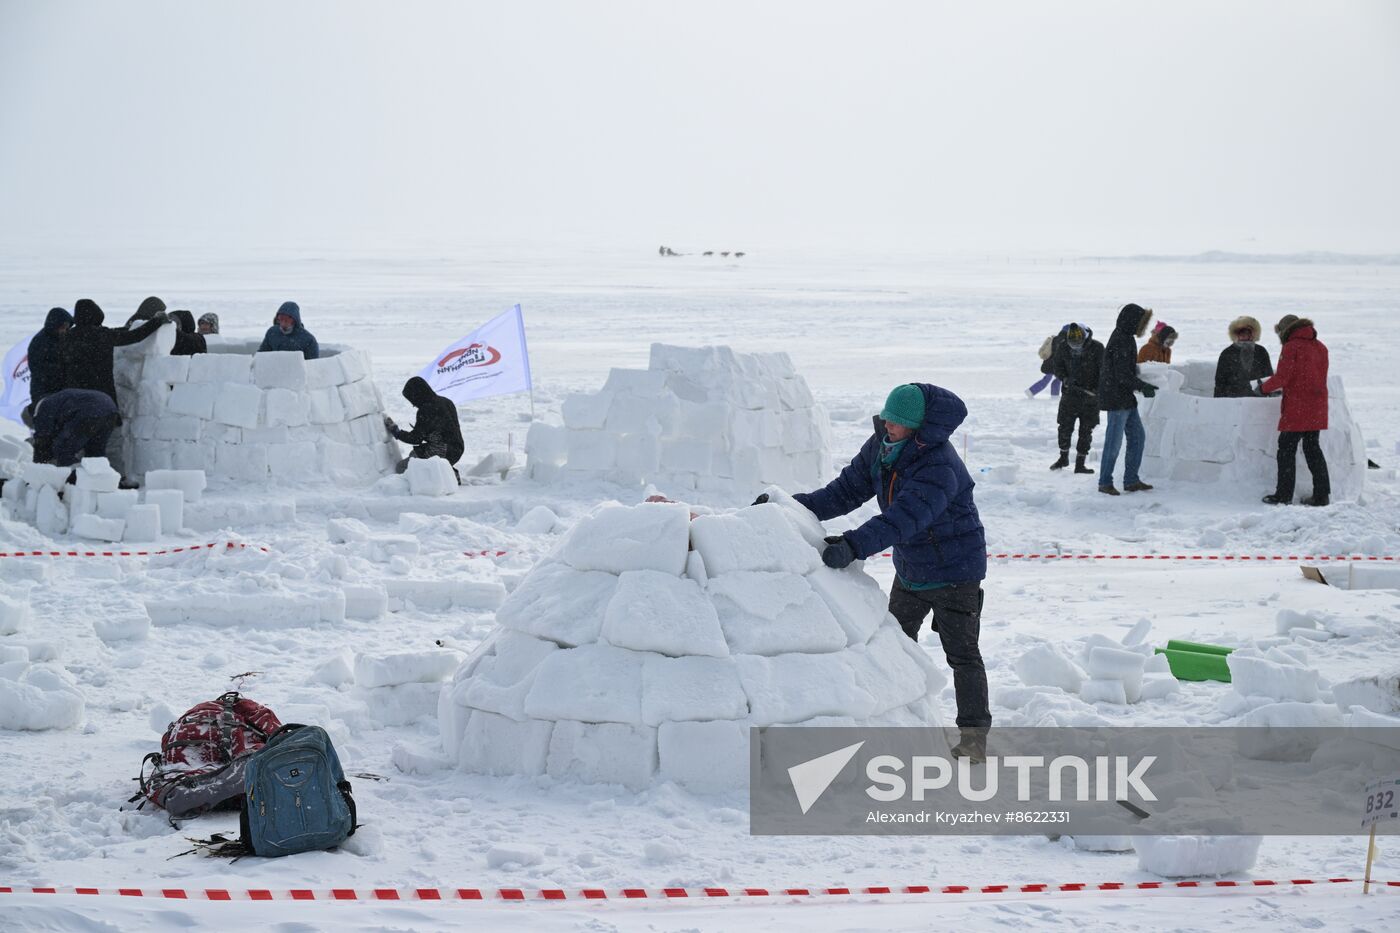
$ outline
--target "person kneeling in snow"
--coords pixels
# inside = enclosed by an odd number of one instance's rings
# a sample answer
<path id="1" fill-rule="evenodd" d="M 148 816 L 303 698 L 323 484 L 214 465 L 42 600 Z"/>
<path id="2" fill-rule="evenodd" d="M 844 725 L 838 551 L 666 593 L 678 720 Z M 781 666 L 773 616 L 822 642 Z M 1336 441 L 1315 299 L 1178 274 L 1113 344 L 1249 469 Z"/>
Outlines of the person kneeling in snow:
<path id="1" fill-rule="evenodd" d="M 435 393 L 423 378 L 415 376 L 405 383 L 401 394 L 416 408 L 415 424 L 410 431 L 404 431 L 387 415 L 384 420 L 385 427 L 394 438 L 413 447 L 409 456 L 398 463 L 396 472 L 405 473 L 409 459 L 441 457 L 454 466 L 464 453 L 464 443 L 460 428 L 457 409 L 451 400 Z"/>
<path id="2" fill-rule="evenodd" d="M 295 301 L 286 301 L 279 308 L 274 318 L 274 324 L 267 331 L 257 352 L 274 351 L 301 351 L 305 359 L 312 360 L 319 358 L 319 348 L 317 340 L 304 326 L 301 321 L 299 306 Z"/>
<path id="3" fill-rule="evenodd" d="M 1283 394 L 1279 426 L 1276 491 L 1262 500 L 1268 504 L 1289 504 L 1292 500 L 1296 475 L 1296 454 L 1300 441 L 1313 482 L 1313 495 L 1301 501 L 1307 506 L 1327 506 L 1330 498 L 1330 476 L 1319 438 L 1319 432 L 1328 428 L 1328 387 L 1329 354 L 1325 345 L 1318 339 L 1312 321 L 1289 314 L 1284 316 L 1274 328 L 1283 345 L 1276 374 L 1255 385 L 1260 394 L 1267 395 L 1281 390 Z"/>
<path id="4" fill-rule="evenodd" d="M 985 758 L 986 732 L 991 724 L 986 673 L 978 644 L 986 563 L 985 532 L 973 499 L 974 482 L 948 438 L 967 416 L 966 404 L 952 392 L 929 384 L 906 384 L 893 389 L 874 425 L 875 431 L 852 462 L 826 487 L 794 498 L 824 521 L 853 511 L 874 496 L 881 513 L 830 542 L 821 556 L 827 566 L 839 569 L 893 546 L 896 575 L 888 606 L 908 637 L 917 640 L 924 619 L 932 611 L 932 624 L 953 672 L 961 740 L 952 752 L 959 757 Z"/>
<path id="5" fill-rule="evenodd" d="M 110 435 L 121 422 L 115 402 L 104 392 L 85 389 L 67 389 L 45 396 L 33 411 L 33 458 L 36 463 L 50 463 L 60 466 L 74 466 L 84 457 L 104 457 Z"/>
<path id="6" fill-rule="evenodd" d="M 1064 388 L 1058 411 L 1058 437 L 1060 456 L 1049 468 L 1057 471 L 1069 465 L 1069 449 L 1076 421 L 1079 426 L 1079 438 L 1074 473 L 1091 474 L 1095 471 L 1085 465 L 1091 447 L 1093 429 L 1100 421 L 1097 391 L 1104 349 L 1101 343 L 1093 339 L 1092 330 L 1071 322 L 1063 330 L 1064 339 L 1057 347 L 1052 361 L 1055 375 L 1062 380 Z"/>

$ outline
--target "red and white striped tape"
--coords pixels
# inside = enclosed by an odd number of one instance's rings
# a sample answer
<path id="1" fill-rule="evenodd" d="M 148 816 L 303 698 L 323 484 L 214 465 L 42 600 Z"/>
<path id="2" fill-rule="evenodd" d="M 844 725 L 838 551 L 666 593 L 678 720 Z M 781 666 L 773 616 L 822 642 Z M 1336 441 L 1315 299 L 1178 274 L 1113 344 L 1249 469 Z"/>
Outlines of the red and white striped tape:
<path id="1" fill-rule="evenodd" d="M 0 552 L 0 558 L 19 557 L 146 557 L 204 550 L 253 548 L 263 552 L 270 552 L 266 546 L 229 542 L 190 545 L 158 550 L 38 550 L 7 552 Z"/>
<path id="2" fill-rule="evenodd" d="M 1257 555 L 1181 554 L 1131 554 L 1047 552 L 1043 553 L 989 552 L 985 556 L 990 560 L 1012 561 L 1016 560 L 1033 561 L 1077 560 L 1086 561 L 1110 560 L 1131 561 L 1208 562 L 1252 562 L 1256 563 L 1313 561 L 1318 562 L 1400 562 L 1400 557 L 1361 555 Z M 505 556 L 511 552 L 503 550 L 463 551 L 464 556 L 475 558 Z M 892 552 L 881 552 L 878 557 L 891 558 Z"/>
<path id="3" fill-rule="evenodd" d="M 1361 879 L 1331 878 L 1324 879 L 1113 882 L 929 886 L 925 885 L 795 888 L 734 887 L 592 888 L 431 888 L 227 889 L 55 887 L 0 887 L 0 894 L 77 896 L 115 896 L 181 900 L 226 901 L 360 901 L 559 902 L 719 900 L 742 901 L 763 898 L 801 899 L 902 897 L 937 895 L 1039 895 L 1123 892 L 1214 892 L 1314 886 L 1360 885 Z M 1400 881 L 1371 881 L 1373 887 L 1400 889 Z"/>

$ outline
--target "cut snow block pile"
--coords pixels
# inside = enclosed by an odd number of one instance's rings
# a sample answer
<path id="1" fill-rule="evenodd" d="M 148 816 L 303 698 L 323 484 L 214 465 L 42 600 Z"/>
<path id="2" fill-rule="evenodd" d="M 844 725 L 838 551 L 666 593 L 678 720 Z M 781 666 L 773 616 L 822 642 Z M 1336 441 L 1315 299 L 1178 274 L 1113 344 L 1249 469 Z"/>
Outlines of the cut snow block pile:
<path id="1" fill-rule="evenodd" d="M 935 698 L 946 679 L 889 615 L 881 587 L 857 566 L 838 572 L 822 566 L 817 548 L 823 533 L 820 523 L 782 491 L 772 487 L 768 504 L 692 518 L 688 507 L 678 503 L 606 504 L 581 521 L 517 587 L 497 612 L 498 627 L 459 668 L 439 699 L 439 722 L 444 749 L 463 769 L 498 774 L 550 775 L 558 779 L 644 787 L 656 781 L 674 781 L 704 792 L 744 787 L 749 773 L 748 728 L 773 724 L 842 725 L 938 725 Z"/>
<path id="2" fill-rule="evenodd" d="M 613 369 L 600 393 L 568 395 L 563 404 L 563 427 L 536 422 L 527 434 L 528 475 L 545 482 L 561 477 L 592 477 L 630 485 L 651 484 L 678 497 L 700 492 L 756 489 L 765 484 L 803 488 L 819 486 L 831 473 L 831 430 L 825 410 L 815 403 L 807 385 L 785 353 L 743 354 L 724 346 L 691 348 L 652 344 L 648 370 Z"/>
<path id="3" fill-rule="evenodd" d="M 442 682 L 451 676 L 462 660 L 459 654 L 445 649 L 377 655 L 358 654 L 354 659 L 353 668 L 354 688 L 351 696 L 365 704 L 370 720 L 385 727 L 404 725 L 434 716 L 443 687 Z"/>
<path id="4" fill-rule="evenodd" d="M 52 537 L 67 533 L 93 541 L 140 543 L 155 541 L 160 535 L 178 532 L 183 527 L 183 499 L 180 491 L 161 493 L 119 489 L 120 476 L 104 457 L 87 457 L 75 468 L 23 462 L 6 482 L 3 496 L 10 516 L 34 525 L 43 533 Z M 204 480 L 201 472 L 198 480 L 202 488 Z M 75 483 L 66 482 L 71 474 Z"/>
<path id="5" fill-rule="evenodd" d="M 211 476 L 247 481 L 297 483 L 308 479 L 371 483 L 394 465 L 400 453 L 383 428 L 384 404 L 371 376 L 368 355 L 352 348 L 323 344 L 319 360 L 305 360 L 299 352 L 256 352 L 257 342 L 208 337 L 209 353 L 192 356 L 169 356 L 175 328 L 171 323 L 135 346 L 117 349 L 114 370 L 122 416 L 120 470 L 129 477 L 170 469 L 203 471 Z"/>
<path id="6" fill-rule="evenodd" d="M 0 730 L 40 730 L 73 728 L 82 722 L 85 711 L 85 699 L 68 672 L 55 664 L 32 663 L 30 645 L 8 638 L 24 629 L 30 614 L 30 593 L 27 587 L 0 586 Z"/>
<path id="7" fill-rule="evenodd" d="M 1142 475 L 1193 483 L 1220 483 L 1254 497 L 1274 488 L 1277 470 L 1276 455 L 1281 398 L 1214 398 L 1214 360 L 1166 364 L 1141 364 L 1141 378 L 1160 386 L 1156 397 L 1138 402 L 1147 436 Z M 1319 435 L 1329 469 L 1333 498 L 1355 498 L 1363 491 L 1367 467 L 1365 443 L 1360 427 L 1350 413 L 1342 380 L 1336 375 L 1328 377 L 1328 428 Z M 1311 478 L 1300 446 L 1298 457 L 1298 499 L 1311 494 Z"/>
<path id="8" fill-rule="evenodd" d="M 1076 658 L 1072 658 L 1053 643 L 1046 642 L 1030 648 L 1013 664 L 1017 675 L 1026 687 L 1053 687 L 1077 696 L 1086 703 L 1103 703 L 1125 705 L 1168 696 L 1181 690 L 1178 681 L 1171 673 L 1165 656 L 1155 655 L 1145 640 L 1151 623 L 1142 622 L 1135 626 L 1121 643 L 1097 633 L 1086 638 Z"/>

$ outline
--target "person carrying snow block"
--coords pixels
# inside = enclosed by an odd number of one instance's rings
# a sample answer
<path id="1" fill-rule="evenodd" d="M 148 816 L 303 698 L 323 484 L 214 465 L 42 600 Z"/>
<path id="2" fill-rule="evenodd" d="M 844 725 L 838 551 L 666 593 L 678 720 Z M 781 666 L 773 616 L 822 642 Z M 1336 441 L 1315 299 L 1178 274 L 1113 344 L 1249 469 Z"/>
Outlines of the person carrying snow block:
<path id="1" fill-rule="evenodd" d="M 411 458 L 426 459 L 439 456 L 453 466 L 465 452 L 456 405 L 449 399 L 435 393 L 423 378 L 414 376 L 405 383 L 401 394 L 416 408 L 415 424 L 411 430 L 403 431 L 387 414 L 384 419 L 385 427 L 394 438 L 413 447 L 409 456 L 398 463 L 395 472 L 404 473 Z"/>
<path id="2" fill-rule="evenodd" d="M 171 319 L 177 323 L 177 329 L 174 347 L 171 352 L 171 356 L 180 355 L 191 356 L 207 352 L 207 345 L 203 336 L 196 332 L 195 322 L 192 313 L 187 310 L 177 310 L 170 313 Z"/>
<path id="3" fill-rule="evenodd" d="M 964 401 L 948 390 L 927 384 L 907 384 L 894 388 L 874 424 L 874 432 L 851 463 L 827 487 L 793 497 L 823 521 L 854 511 L 874 496 L 881 513 L 829 542 L 822 555 L 824 564 L 837 570 L 893 547 L 896 575 L 888 606 L 908 637 L 917 640 L 924 618 L 930 614 L 953 675 L 962 740 L 953 753 L 977 758 L 985 755 L 985 733 L 991 724 L 986 673 L 978 643 L 986 566 L 985 532 L 972 496 L 974 483 L 949 438 L 968 415 Z"/>
<path id="4" fill-rule="evenodd" d="M 1301 500 L 1305 506 L 1326 506 L 1330 502 L 1330 479 L 1327 464 L 1320 445 L 1319 432 L 1328 428 L 1328 383 L 1329 354 L 1326 346 L 1318 339 L 1312 320 L 1290 314 L 1284 316 L 1274 329 L 1283 345 L 1277 372 L 1255 386 L 1261 394 L 1283 393 L 1279 430 L 1276 491 L 1262 500 L 1269 504 L 1289 504 L 1292 500 L 1296 476 L 1296 454 L 1300 441 L 1313 482 L 1313 496 Z"/>
<path id="5" fill-rule="evenodd" d="M 163 303 L 150 319 L 130 328 L 112 328 L 103 326 L 104 313 L 97 303 L 89 299 L 79 299 L 74 308 L 74 325 L 65 342 L 66 388 L 93 390 L 103 392 L 116 404 L 117 398 L 114 377 L 114 348 L 141 342 L 169 321 Z"/>
<path id="6" fill-rule="evenodd" d="M 1124 490 L 1131 492 L 1152 490 L 1152 486 L 1141 481 L 1138 472 L 1145 448 L 1145 432 L 1137 408 L 1136 391 L 1151 399 L 1156 394 L 1156 388 L 1139 377 L 1136 360 L 1137 354 L 1136 338 L 1144 335 L 1153 311 L 1131 303 L 1122 308 L 1103 355 L 1098 392 L 1098 408 L 1108 413 L 1100 470 L 1099 492 L 1116 496 L 1120 494 L 1113 484 L 1113 477 L 1119 452 L 1126 436 L 1127 448 L 1124 476 Z"/>
<path id="7" fill-rule="evenodd" d="M 1057 417 L 1060 457 L 1050 468 L 1054 471 L 1068 466 L 1070 444 L 1076 422 L 1080 425 L 1074 473 L 1091 474 L 1095 471 L 1085 465 L 1091 448 L 1093 428 L 1099 423 L 1098 387 L 1104 350 L 1103 344 L 1093 339 L 1092 330 L 1071 322 L 1062 331 L 1065 339 L 1058 344 L 1052 359 L 1053 371 L 1064 384 Z"/>
<path id="8" fill-rule="evenodd" d="M 1049 385 L 1052 397 L 1058 397 L 1061 390 L 1061 382 L 1054 374 L 1051 368 L 1051 362 L 1055 348 L 1061 340 L 1062 334 L 1047 336 L 1039 349 L 1038 354 L 1042 362 L 1040 368 L 1043 376 L 1025 390 L 1026 397 L 1032 398 Z"/>
<path id="9" fill-rule="evenodd" d="M 49 310 L 43 328 L 29 341 L 27 356 L 30 374 L 30 403 L 35 406 L 45 397 L 64 388 L 67 380 L 64 353 L 68 332 L 74 320 L 66 309 L 56 307 Z"/>
<path id="10" fill-rule="evenodd" d="M 1152 335 L 1138 352 L 1137 363 L 1151 362 L 1170 363 L 1172 355 L 1172 348 L 1178 336 L 1176 330 L 1163 322 L 1159 321 L 1153 329 Z"/>
<path id="11" fill-rule="evenodd" d="M 319 347 L 315 337 L 302 324 L 299 306 L 295 301 L 286 301 L 279 308 L 274 318 L 274 324 L 267 331 L 258 351 L 301 351 L 305 359 L 312 360 L 319 358 Z"/>
<path id="12" fill-rule="evenodd" d="M 1272 375 L 1274 371 L 1268 349 L 1257 342 L 1262 333 L 1258 320 L 1249 316 L 1240 316 L 1232 321 L 1228 333 L 1232 343 L 1220 352 L 1215 375 L 1214 398 L 1234 398 L 1256 396 L 1254 383 Z"/>
<path id="13" fill-rule="evenodd" d="M 105 455 L 107 443 L 112 432 L 121 422 L 115 402 L 103 392 L 86 389 L 66 389 L 46 396 L 33 411 L 34 430 L 33 455 L 35 463 L 50 463 L 60 466 L 74 466 L 84 457 L 100 457 Z"/>

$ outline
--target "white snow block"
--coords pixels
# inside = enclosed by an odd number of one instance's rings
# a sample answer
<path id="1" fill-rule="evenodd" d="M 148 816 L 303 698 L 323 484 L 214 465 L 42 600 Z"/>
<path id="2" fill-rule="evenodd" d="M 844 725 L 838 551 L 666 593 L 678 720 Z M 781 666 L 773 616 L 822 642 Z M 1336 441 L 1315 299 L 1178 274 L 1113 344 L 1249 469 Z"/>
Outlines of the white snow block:
<path id="1" fill-rule="evenodd" d="M 930 679 L 924 667 L 917 663 L 906 647 L 912 641 L 895 625 L 883 626 L 868 643 L 851 649 L 850 655 L 857 685 L 874 697 L 876 713 L 885 713 L 908 705 L 928 696 L 942 685 L 942 677 Z"/>
<path id="2" fill-rule="evenodd" d="M 1259 696 L 1282 701 L 1295 701 L 1310 703 L 1318 699 L 1318 672 L 1312 669 L 1280 663 L 1261 657 L 1249 657 L 1236 650 L 1225 658 L 1230 671 L 1233 690 L 1242 696 Z"/>
<path id="3" fill-rule="evenodd" d="M 314 443 L 307 441 L 266 445 L 268 471 L 274 479 L 290 480 L 299 479 L 306 474 L 309 464 L 315 464 L 317 456 L 317 449 Z"/>
<path id="4" fill-rule="evenodd" d="M 304 374 L 306 388 L 313 390 L 337 387 L 347 381 L 341 363 L 341 354 L 334 355 L 324 355 L 315 360 L 304 360 Z"/>
<path id="5" fill-rule="evenodd" d="M 372 621 L 382 618 L 388 611 L 388 595 L 385 587 L 371 584 L 358 584 L 343 586 L 346 600 L 346 617 L 352 619 L 366 621 Z"/>
<path id="6" fill-rule="evenodd" d="M 651 783 L 657 766 L 657 737 L 655 728 L 614 723 L 589 723 L 570 721 L 556 722 L 550 741 L 547 769 L 551 777 L 588 783 L 620 784 L 632 790 L 642 790 Z"/>
<path id="7" fill-rule="evenodd" d="M 82 694 L 66 671 L 59 668 L 35 665 L 27 667 L 15 678 L 0 677 L 0 729 L 34 731 L 74 728 L 82 722 L 85 712 L 85 702 Z"/>
<path id="8" fill-rule="evenodd" d="M 154 505 L 132 504 L 125 514 L 125 526 L 123 532 L 123 541 L 132 542 L 153 542 L 160 536 L 160 509 Z"/>
<path id="9" fill-rule="evenodd" d="M 1135 841 L 1140 869 L 1164 878 L 1219 877 L 1247 871 L 1254 866 L 1262 840 L 1261 836 L 1137 836 Z"/>
<path id="10" fill-rule="evenodd" d="M 119 518 L 106 519 L 94 514 L 81 514 L 75 519 L 71 530 L 74 535 L 88 539 L 112 542 L 121 541 L 125 522 Z"/>
<path id="11" fill-rule="evenodd" d="M 97 506 L 96 513 L 103 518 L 124 518 L 133 506 L 137 505 L 139 500 L 139 493 L 137 489 L 97 493 L 95 497 Z"/>
<path id="12" fill-rule="evenodd" d="M 825 603 L 836 621 L 846 633 L 848 645 L 865 644 L 887 615 L 888 598 L 876 580 L 858 568 L 852 567 L 839 571 L 821 566 L 805 577 L 813 590 Z"/>
<path id="13" fill-rule="evenodd" d="M 307 394 L 308 405 L 307 416 L 309 423 L 318 425 L 338 423 L 346 420 L 345 408 L 340 395 L 338 387 L 331 387 L 312 389 Z"/>
<path id="14" fill-rule="evenodd" d="M 666 657 L 650 654 L 645 656 L 642 669 L 642 722 L 654 726 L 669 721 L 742 719 L 748 715 L 748 702 L 740 681 L 737 666 L 732 659 L 697 657 Z"/>
<path id="15" fill-rule="evenodd" d="M 605 471 L 612 470 L 616 465 L 617 458 L 618 440 L 616 436 L 602 431 L 578 430 L 570 428 L 567 433 L 567 465 L 569 470 L 582 470 Z"/>
<path id="16" fill-rule="evenodd" d="M 160 529 L 162 534 L 176 534 L 183 528 L 185 493 L 181 488 L 147 488 L 142 490 L 145 503 L 157 506 L 160 514 Z"/>
<path id="17" fill-rule="evenodd" d="M 825 529 L 813 513 L 780 487 L 770 485 L 763 491 L 769 498 L 767 504 L 774 505 L 780 508 L 784 514 L 808 543 L 820 551 L 825 545 L 824 539 L 827 533 Z"/>
<path id="18" fill-rule="evenodd" d="M 492 652 L 480 660 L 472 674 L 460 684 L 459 701 L 469 707 L 488 711 L 520 721 L 526 720 L 525 701 L 535 682 L 539 667 L 545 657 L 561 649 L 554 643 L 516 632 L 503 632 L 496 638 Z"/>
<path id="19" fill-rule="evenodd" d="M 265 414 L 265 423 L 268 427 L 289 426 L 293 427 L 308 424 L 309 397 L 306 393 L 283 388 L 266 389 L 264 398 Z"/>
<path id="20" fill-rule="evenodd" d="M 221 384 L 219 383 L 248 384 L 252 381 L 252 356 L 240 353 L 207 353 L 191 356 L 187 380 L 191 383 Z"/>
<path id="21" fill-rule="evenodd" d="M 445 459 L 438 457 L 426 458 L 409 458 L 405 473 L 407 477 L 412 495 L 440 497 L 453 494 L 458 488 L 458 483 L 451 466 Z"/>
<path id="22" fill-rule="evenodd" d="M 571 719 L 589 722 L 641 723 L 642 668 L 643 654 L 607 645 L 593 644 L 554 652 L 544 659 L 525 703 L 525 715 L 535 719 Z"/>
<path id="23" fill-rule="evenodd" d="M 109 645 L 123 641 L 143 641 L 147 639 L 151 625 L 150 619 L 144 616 L 120 615 L 108 618 L 94 618 L 93 623 L 93 630 L 100 640 Z"/>
<path id="24" fill-rule="evenodd" d="M 187 382 L 192 356 L 155 356 L 146 360 L 142 370 L 142 381 L 164 382 L 170 384 Z"/>
<path id="25" fill-rule="evenodd" d="M 364 379 L 369 373 L 369 360 L 364 351 L 359 350 L 347 349 L 338 354 L 344 378 L 343 384 L 353 383 Z"/>
<path id="26" fill-rule="evenodd" d="M 540 421 L 536 421 L 531 424 L 526 436 L 527 464 L 532 471 L 537 467 L 553 467 L 564 463 L 567 458 L 568 435 L 566 429 Z"/>
<path id="27" fill-rule="evenodd" d="M 1181 685 L 1177 678 L 1169 673 L 1154 673 L 1145 674 L 1142 681 L 1138 700 L 1147 700 L 1160 699 L 1181 692 Z"/>
<path id="28" fill-rule="evenodd" d="M 390 611 L 399 611 L 406 602 L 420 610 L 442 612 L 455 608 L 475 611 L 494 611 L 502 605 L 507 595 L 504 585 L 495 580 L 465 580 L 443 579 L 390 578 L 382 581 L 390 600 Z"/>
<path id="29" fill-rule="evenodd" d="M 1086 678 L 1085 672 L 1053 644 L 1045 643 L 1033 647 L 1021 655 L 1014 664 L 1015 673 L 1026 686 L 1046 686 L 1057 687 L 1068 693 L 1077 694 Z"/>
<path id="30" fill-rule="evenodd" d="M 546 721 L 519 722 L 491 713 L 477 710 L 470 713 L 460 745 L 458 762 L 461 769 L 496 775 L 521 774 L 534 777 L 545 773 L 554 723 Z"/>
<path id="31" fill-rule="evenodd" d="M 242 445 L 222 444 L 217 447 L 215 459 L 215 468 L 218 473 L 231 478 L 253 482 L 264 482 L 269 476 L 268 456 L 269 447 L 261 445 Z"/>
<path id="32" fill-rule="evenodd" d="M 18 633 L 24 626 L 30 615 L 30 598 L 28 589 L 0 589 L 0 635 L 10 635 Z"/>
<path id="33" fill-rule="evenodd" d="M 222 424 L 243 428 L 258 428 L 262 409 L 264 391 L 252 385 L 229 382 L 217 384 L 217 393 L 214 403 L 212 418 Z"/>
<path id="34" fill-rule="evenodd" d="M 437 714 L 438 694 L 442 692 L 442 687 L 435 683 L 408 683 L 382 687 L 364 687 L 356 686 L 350 695 L 365 705 L 365 711 L 369 719 L 377 725 L 386 727 L 401 726 L 431 718 Z"/>
<path id="35" fill-rule="evenodd" d="M 199 418 L 191 416 L 167 416 L 156 420 L 154 435 L 155 440 L 194 442 L 200 439 L 204 422 Z"/>
<path id="36" fill-rule="evenodd" d="M 277 388 L 293 390 L 301 390 L 307 386 L 307 367 L 305 358 L 300 351 L 260 351 L 254 355 L 252 361 L 253 381 L 259 387 L 265 389 Z"/>
<path id="37" fill-rule="evenodd" d="M 603 428 L 612 400 L 612 393 L 606 391 L 595 394 L 573 394 L 566 396 L 561 406 L 561 412 L 564 424 L 567 428 L 578 431 L 597 431 Z"/>
<path id="38" fill-rule="evenodd" d="M 1379 713 L 1392 715 L 1400 712 L 1400 671 L 1392 671 L 1388 673 L 1364 676 L 1333 685 L 1332 689 L 1334 700 L 1341 710 L 1346 711 L 1357 706 Z M 0 634 L 4 634 L 3 628 L 0 628 Z"/>
<path id="39" fill-rule="evenodd" d="M 1122 682 L 1127 702 L 1136 703 L 1140 696 L 1144 668 L 1146 656 L 1134 652 L 1108 647 L 1094 647 L 1089 651 L 1087 661 L 1087 671 L 1092 678 L 1103 680 L 1116 680 Z"/>
<path id="40" fill-rule="evenodd" d="M 340 386 L 339 392 L 347 420 L 378 412 L 381 407 L 379 397 L 372 382 L 368 379 L 361 380 Z"/>
<path id="41" fill-rule="evenodd" d="M 327 592 L 292 595 L 272 593 L 212 592 L 192 592 L 168 598 L 149 598 L 144 602 L 147 613 L 154 625 L 194 624 L 218 628 L 263 628 L 280 629 L 316 625 L 322 622 L 343 623 L 345 619 L 345 596 L 338 588 Z"/>
<path id="42" fill-rule="evenodd" d="M 759 571 L 804 574 L 814 571 L 821 565 L 818 551 L 806 542 L 778 505 L 766 504 L 730 514 L 698 516 L 691 524 L 691 542 L 702 555 L 708 574 L 713 578 L 737 571 Z"/>
<path id="43" fill-rule="evenodd" d="M 461 660 L 455 652 L 429 650 L 414 652 L 403 652 L 384 655 L 357 654 L 354 661 L 355 681 L 357 686 L 370 688 L 412 683 L 434 683 L 448 678 Z"/>
<path id="44" fill-rule="evenodd" d="M 526 534 L 548 534 L 553 532 L 560 524 L 558 516 L 546 506 L 540 505 L 532 508 L 522 516 L 515 526 L 515 531 Z"/>
<path id="45" fill-rule="evenodd" d="M 39 531 L 46 535 L 55 536 L 66 533 L 69 522 L 69 511 L 53 487 L 45 486 L 38 488 L 36 507 L 35 524 Z"/>
<path id="46" fill-rule="evenodd" d="M 843 652 L 822 654 L 791 653 L 771 657 L 735 655 L 741 681 L 747 696 L 753 725 L 764 725 L 801 722 L 820 716 L 845 716 L 863 718 L 875 712 L 876 699 L 856 683 L 853 666 Z"/>
<path id="47" fill-rule="evenodd" d="M 676 503 L 644 503 L 634 507 L 626 507 L 614 504 L 606 505 L 578 522 L 562 543 L 560 553 L 564 561 L 577 570 L 595 570 L 617 573 L 630 570 L 654 570 L 679 577 L 684 571 L 689 542 L 689 512 L 686 506 Z"/>
<path id="48" fill-rule="evenodd" d="M 717 792 L 747 787 L 749 777 L 749 728 L 747 722 L 722 721 L 675 721 L 662 723 L 658 729 L 658 775 L 661 779 L 674 781 L 694 791 Z"/>
<path id="49" fill-rule="evenodd" d="M 182 383 L 174 385 L 165 401 L 165 412 L 152 412 L 151 414 L 158 417 L 163 414 L 175 414 L 188 416 L 207 421 L 212 418 L 218 390 L 214 383 Z"/>
<path id="50" fill-rule="evenodd" d="M 551 640 L 565 646 L 575 646 L 595 642 L 599 637 L 606 609 L 619 580 L 611 574 L 593 571 L 578 571 L 562 563 L 546 561 L 536 565 L 499 608 L 496 619 L 501 626 Z"/>
<path id="51" fill-rule="evenodd" d="M 617 647 L 641 651 L 650 651 L 674 657 L 697 655 L 726 658 L 729 652 L 716 610 L 698 584 L 690 579 L 652 570 L 622 572 L 605 613 L 600 639 Z"/>
<path id="52" fill-rule="evenodd" d="M 1121 680 L 1090 679 L 1084 681 L 1081 685 L 1079 693 L 1081 699 L 1087 703 L 1096 703 L 1101 702 L 1125 706 L 1128 702 L 1124 684 Z"/>
<path id="53" fill-rule="evenodd" d="M 847 645 L 847 634 L 805 578 L 794 574 L 736 571 L 711 579 L 707 587 L 730 650 L 738 654 L 777 655 L 792 652 L 814 653 L 839 651 Z"/>
<path id="54" fill-rule="evenodd" d="M 506 474 L 510 472 L 511 467 L 515 466 L 515 455 L 507 450 L 496 450 L 488 454 L 477 461 L 475 466 L 466 471 L 468 476 L 498 476 L 502 479 L 506 479 Z"/>
<path id="55" fill-rule="evenodd" d="M 57 465 L 28 462 L 24 464 L 21 473 L 21 479 L 30 487 L 50 486 L 56 490 L 62 490 L 73 471 L 72 467 L 62 467 Z"/>

